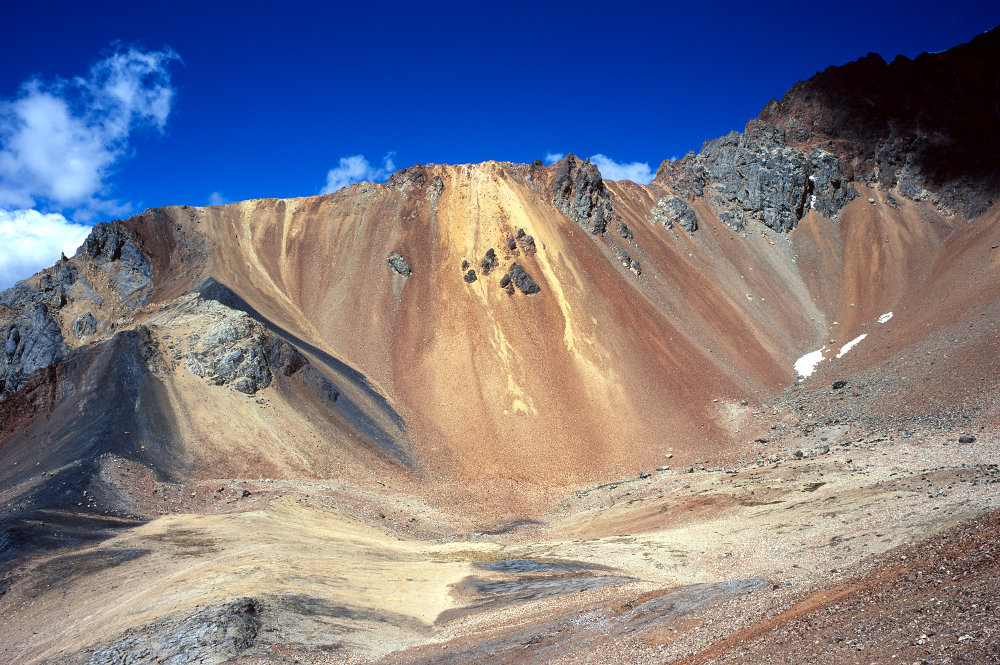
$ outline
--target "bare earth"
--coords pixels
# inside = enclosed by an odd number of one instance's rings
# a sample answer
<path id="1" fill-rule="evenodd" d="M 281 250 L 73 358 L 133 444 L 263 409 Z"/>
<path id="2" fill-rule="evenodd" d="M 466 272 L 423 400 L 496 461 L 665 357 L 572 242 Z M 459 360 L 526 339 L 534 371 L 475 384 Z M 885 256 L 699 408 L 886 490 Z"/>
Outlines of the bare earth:
<path id="1" fill-rule="evenodd" d="M 106 341 L 131 330 L 140 341 L 144 382 L 124 411 L 140 425 L 103 429 L 90 483 L 30 519 L 57 542 L 72 525 L 99 518 L 106 537 L 38 551 L 0 570 L 0 662 L 11 663 L 811 663 L 999 663 L 1000 411 L 996 349 L 1000 343 L 1000 206 L 968 222 L 902 196 L 890 207 L 882 191 L 866 190 L 833 222 L 812 211 L 790 235 L 755 227 L 735 232 L 699 206 L 700 230 L 659 227 L 646 218 L 664 186 L 606 183 L 634 236 L 595 238 L 548 202 L 547 171 L 491 162 L 483 165 L 414 167 L 380 186 L 364 183 L 324 197 L 152 211 L 125 222 L 154 263 L 149 304 L 125 309 L 101 268 L 82 267 L 99 296 L 100 340 L 77 338 L 70 327 L 87 303 L 72 301 L 56 321 L 75 350 L 73 373 L 41 377 L 7 403 L 0 427 L 0 500 L 25 511 L 54 475 L 82 462 L 53 432 L 107 415 L 113 406 L 101 391 L 119 368 Z M 277 372 L 269 385 L 249 395 L 195 375 L 188 360 L 215 325 L 241 320 L 228 305 L 196 294 L 209 277 L 238 295 L 264 331 L 298 348 L 317 373 Z M 498 282 L 516 260 L 538 281 L 540 293 L 507 295 Z M 477 267 L 490 247 L 500 256 L 494 272 L 465 283 L 461 261 Z M 799 381 L 794 361 L 822 347 L 826 352 L 814 375 Z M 414 271 L 406 278 L 388 269 L 389 252 L 402 253 Z M 643 264 L 641 276 L 626 270 L 615 255 L 623 247 Z M 533 236 L 534 246 L 507 243 L 520 228 Z M 839 359 L 835 352 L 864 333 L 865 338 Z"/>

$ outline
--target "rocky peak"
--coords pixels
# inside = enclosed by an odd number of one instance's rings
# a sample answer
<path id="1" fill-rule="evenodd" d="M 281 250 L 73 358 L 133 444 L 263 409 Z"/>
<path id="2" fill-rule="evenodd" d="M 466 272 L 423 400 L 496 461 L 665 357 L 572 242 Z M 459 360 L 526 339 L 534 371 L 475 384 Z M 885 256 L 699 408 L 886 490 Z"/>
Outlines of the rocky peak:
<path id="1" fill-rule="evenodd" d="M 759 121 L 787 129 L 788 144 L 800 150 L 819 146 L 835 156 L 854 180 L 886 190 L 898 187 L 901 195 L 915 200 L 929 199 L 945 208 L 972 218 L 1000 199 L 1000 117 L 997 110 L 1000 106 L 1000 26 L 973 38 L 970 42 L 939 53 L 924 53 L 913 59 L 898 55 L 890 64 L 874 53 L 842 66 L 830 67 L 805 81 L 795 84 L 781 100 L 772 100 L 760 114 Z"/>
<path id="2" fill-rule="evenodd" d="M 611 195 L 604 183 L 598 168 L 588 160 L 581 162 L 571 153 L 555 164 L 555 173 L 551 183 L 552 203 L 567 217 L 589 228 L 594 235 L 603 234 L 613 215 Z"/>
<path id="3" fill-rule="evenodd" d="M 851 181 L 887 190 L 897 188 L 900 195 L 915 200 L 929 199 L 943 208 L 972 218 L 1000 199 L 1000 137 L 997 110 L 1000 100 L 1000 27 L 943 53 L 919 55 L 914 61 L 900 55 L 890 64 L 874 53 L 841 67 L 832 67 L 794 86 L 782 99 L 769 102 L 758 118 L 749 122 L 744 130 L 706 142 L 699 152 L 662 163 L 655 179 L 685 198 L 704 197 L 723 221 L 736 229 L 756 220 L 777 231 L 790 231 L 811 208 L 832 219 L 858 194 Z"/>

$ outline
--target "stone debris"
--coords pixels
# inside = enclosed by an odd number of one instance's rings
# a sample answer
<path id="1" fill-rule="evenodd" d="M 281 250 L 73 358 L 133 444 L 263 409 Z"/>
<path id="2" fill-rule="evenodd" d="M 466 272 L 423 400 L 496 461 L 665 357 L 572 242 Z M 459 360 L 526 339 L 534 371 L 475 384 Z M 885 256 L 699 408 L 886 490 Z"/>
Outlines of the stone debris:
<path id="1" fill-rule="evenodd" d="M 525 270 L 518 263 L 514 262 L 511 266 L 509 271 L 510 283 L 508 287 L 512 285 L 516 286 L 522 293 L 529 295 L 540 292 L 540 288 L 537 284 Z"/>
<path id="2" fill-rule="evenodd" d="M 411 274 L 411 268 L 408 262 L 397 252 L 391 252 L 388 257 L 387 260 L 393 271 L 404 277 L 409 277 Z"/>

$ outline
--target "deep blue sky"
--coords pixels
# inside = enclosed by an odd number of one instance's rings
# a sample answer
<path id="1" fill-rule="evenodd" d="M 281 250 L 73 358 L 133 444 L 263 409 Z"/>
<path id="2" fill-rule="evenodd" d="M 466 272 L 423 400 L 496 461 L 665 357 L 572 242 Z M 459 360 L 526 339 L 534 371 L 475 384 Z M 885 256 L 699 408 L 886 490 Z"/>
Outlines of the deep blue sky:
<path id="1" fill-rule="evenodd" d="M 29 75 L 47 79 L 85 74 L 115 40 L 149 49 L 173 48 L 183 60 L 169 66 L 177 95 L 163 135 L 148 130 L 129 137 L 129 156 L 116 165 L 106 194 L 131 203 L 135 209 L 168 204 L 204 205 L 211 191 L 220 191 L 229 199 L 316 195 L 340 157 L 362 153 L 373 163 L 392 150 L 398 169 L 417 163 L 466 163 L 492 159 L 528 162 L 549 152 L 603 153 L 616 160 L 648 162 L 654 170 L 661 160 L 698 148 L 703 141 L 742 127 L 772 97 L 780 97 L 792 84 L 832 64 L 841 64 L 874 51 L 887 58 L 946 49 L 1000 23 L 1000 2 L 941 2 L 789 3 L 756 10 L 748 3 L 554 3 L 550 4 L 417 2 L 340 4 L 172 2 L 61 2 L 8 0 L 0 5 L 0 23 L 8 27 L 0 44 L 0 97 L 11 99 Z"/>

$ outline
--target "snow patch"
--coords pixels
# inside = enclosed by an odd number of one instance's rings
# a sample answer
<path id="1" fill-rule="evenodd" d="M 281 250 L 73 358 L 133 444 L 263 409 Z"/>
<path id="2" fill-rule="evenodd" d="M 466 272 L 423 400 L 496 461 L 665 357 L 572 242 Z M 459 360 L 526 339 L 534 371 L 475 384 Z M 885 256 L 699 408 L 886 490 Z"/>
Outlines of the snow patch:
<path id="1" fill-rule="evenodd" d="M 810 195 L 810 200 L 809 205 L 810 209 L 814 209 L 815 208 L 816 200 L 816 196 L 814 195 Z"/>
<path id="2" fill-rule="evenodd" d="M 890 311 L 878 317 L 878 323 L 885 323 L 889 321 L 893 316 L 893 312 Z"/>
<path id="3" fill-rule="evenodd" d="M 826 348 L 825 346 L 820 349 L 804 355 L 794 362 L 794 368 L 800 377 L 808 377 L 813 373 L 816 367 L 823 359 L 823 353 Z"/>
<path id="4" fill-rule="evenodd" d="M 865 338 L 867 337 L 867 333 L 860 335 L 854 339 L 843 345 L 840 351 L 836 356 L 836 358 L 840 358 L 844 355 Z"/>

